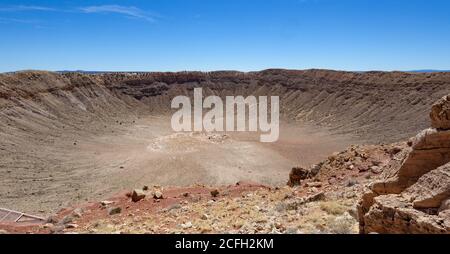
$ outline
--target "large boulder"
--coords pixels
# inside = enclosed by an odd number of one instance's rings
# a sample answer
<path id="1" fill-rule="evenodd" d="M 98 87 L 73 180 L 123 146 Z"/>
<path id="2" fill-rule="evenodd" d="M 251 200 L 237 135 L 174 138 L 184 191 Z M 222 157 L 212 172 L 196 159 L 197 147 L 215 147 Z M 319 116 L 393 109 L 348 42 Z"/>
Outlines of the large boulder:
<path id="1" fill-rule="evenodd" d="M 399 234 L 439 234 L 450 233 L 450 218 L 437 215 L 429 214 L 414 208 L 408 200 L 400 195 L 390 194 L 376 197 L 369 213 L 367 213 L 364 217 L 365 224 L 363 233 L 375 233 L 390 234 L 394 233 Z"/>
<path id="2" fill-rule="evenodd" d="M 135 189 L 135 191 L 134 189 L 131 195 L 131 198 L 133 202 L 137 202 L 145 198 L 146 194 L 143 190 L 139 189 Z"/>
<path id="3" fill-rule="evenodd" d="M 410 141 L 411 147 L 395 155 L 392 161 L 385 167 L 383 180 L 372 183 L 360 201 L 358 207 L 358 215 L 360 222 L 360 233 L 367 233 L 373 232 L 382 233 L 450 233 L 450 213 L 447 208 L 447 203 L 450 197 L 450 106 L 449 102 L 450 96 L 447 96 L 435 103 L 430 114 L 433 128 L 422 131 Z"/>
<path id="4" fill-rule="evenodd" d="M 415 183 L 416 183 L 419 178 L 430 171 L 447 163 L 450 162 L 450 131 L 438 131 L 435 129 L 427 129 L 418 134 L 415 138 L 412 139 L 412 148 L 405 151 L 398 160 L 392 161 L 389 169 L 385 170 L 386 174 L 386 179 L 379 182 L 375 182 L 371 187 L 372 190 L 378 194 L 389 194 L 393 193 L 398 194 Z"/>
<path id="5" fill-rule="evenodd" d="M 434 128 L 447 130 L 450 129 L 450 95 L 447 95 L 442 98 L 433 105 L 432 108 L 430 115 L 431 121 L 431 126 Z"/>
<path id="6" fill-rule="evenodd" d="M 423 176 L 413 185 L 407 189 L 405 191 L 403 196 L 407 197 L 413 204 L 413 207 L 419 209 L 436 209 L 440 208 L 444 201 L 446 201 L 450 196 L 450 162 L 428 173 Z"/>
<path id="7" fill-rule="evenodd" d="M 393 193 L 387 194 L 379 194 L 371 190 L 364 194 L 358 206 L 358 215 L 360 222 L 360 233 L 367 233 L 375 232 L 380 233 L 450 233 L 450 214 L 448 211 L 448 201 L 450 197 L 450 162 L 425 174 L 417 180 L 417 182 L 398 194 Z"/>
<path id="8" fill-rule="evenodd" d="M 292 187 L 295 186 L 300 185 L 301 181 L 309 178 L 310 171 L 301 167 L 293 167 L 289 175 L 289 180 L 287 184 L 287 185 Z"/>

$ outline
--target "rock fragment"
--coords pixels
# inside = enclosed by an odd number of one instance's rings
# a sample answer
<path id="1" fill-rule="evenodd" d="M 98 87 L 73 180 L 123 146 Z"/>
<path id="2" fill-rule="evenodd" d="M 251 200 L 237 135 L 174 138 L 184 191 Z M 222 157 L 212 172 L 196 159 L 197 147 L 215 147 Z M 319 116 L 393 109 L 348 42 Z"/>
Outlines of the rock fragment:
<path id="1" fill-rule="evenodd" d="M 292 187 L 295 186 L 300 185 L 301 181 L 307 179 L 309 175 L 310 171 L 304 168 L 300 167 L 293 167 L 289 175 L 289 180 L 287 184 L 287 185 Z"/>
<path id="2" fill-rule="evenodd" d="M 188 229 L 192 227 L 192 225 L 193 227 L 192 222 L 188 221 L 190 222 L 188 222 L 181 224 L 181 227 L 184 229 Z"/>
<path id="3" fill-rule="evenodd" d="M 120 207 L 111 207 L 106 211 L 108 211 L 108 215 L 113 215 L 120 214 L 122 210 Z"/>
<path id="4" fill-rule="evenodd" d="M 83 213 L 83 209 L 81 208 L 77 208 L 73 210 L 71 214 L 72 217 L 77 218 L 81 218 Z"/>
<path id="5" fill-rule="evenodd" d="M 131 195 L 131 199 L 133 202 L 137 202 L 145 198 L 146 194 L 143 190 L 139 189 L 135 189 L 135 191 L 134 189 Z"/>
<path id="6" fill-rule="evenodd" d="M 74 218 L 70 215 L 68 215 L 64 217 L 59 223 L 65 225 L 65 224 L 69 224 L 69 223 L 73 222 Z"/>
<path id="7" fill-rule="evenodd" d="M 157 200 L 162 199 L 163 199 L 163 193 L 161 191 L 157 190 L 156 190 L 153 194 L 154 199 L 159 199 Z"/>
<path id="8" fill-rule="evenodd" d="M 305 184 L 307 185 L 305 186 L 310 187 L 314 187 L 318 188 L 322 187 L 323 184 L 320 182 L 309 182 Z"/>
<path id="9" fill-rule="evenodd" d="M 101 201 L 100 204 L 105 207 L 114 203 L 114 201 L 110 201 L 106 200 L 105 201 Z"/>
<path id="10" fill-rule="evenodd" d="M 219 191 L 216 189 L 215 189 L 210 192 L 210 193 L 212 197 L 218 197 L 219 195 Z"/>
<path id="11" fill-rule="evenodd" d="M 52 215 L 48 217 L 46 221 L 46 223 L 55 224 L 59 222 L 58 218 L 56 216 Z"/>

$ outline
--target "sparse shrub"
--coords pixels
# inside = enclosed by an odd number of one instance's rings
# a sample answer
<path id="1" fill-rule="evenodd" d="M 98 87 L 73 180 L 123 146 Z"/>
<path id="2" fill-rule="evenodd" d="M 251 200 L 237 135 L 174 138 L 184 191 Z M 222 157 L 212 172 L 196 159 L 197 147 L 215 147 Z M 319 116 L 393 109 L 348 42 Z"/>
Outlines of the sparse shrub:
<path id="1" fill-rule="evenodd" d="M 348 210 L 347 209 L 344 205 L 343 205 L 335 201 L 329 201 L 325 202 L 322 202 L 320 205 L 321 210 L 322 210 L 328 213 L 328 214 L 337 215 L 341 215 Z"/>
<path id="2" fill-rule="evenodd" d="M 349 234 L 356 233 L 355 229 L 356 227 L 357 222 L 352 216 L 347 213 L 345 213 L 342 215 L 337 217 L 329 223 L 328 227 L 331 233 L 338 234 Z"/>

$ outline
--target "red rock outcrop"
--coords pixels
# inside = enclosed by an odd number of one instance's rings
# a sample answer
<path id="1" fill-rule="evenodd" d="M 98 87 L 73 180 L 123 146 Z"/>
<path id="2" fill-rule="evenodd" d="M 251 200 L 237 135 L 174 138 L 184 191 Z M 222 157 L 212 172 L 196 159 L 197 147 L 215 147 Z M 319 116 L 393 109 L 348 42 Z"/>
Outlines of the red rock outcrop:
<path id="1" fill-rule="evenodd" d="M 450 233 L 450 216 L 448 202 L 450 195 L 450 133 L 447 114 L 450 107 L 449 95 L 434 104 L 430 115 L 433 128 L 422 131 L 410 141 L 411 147 L 398 154 L 384 170 L 384 180 L 375 182 L 369 186 L 370 190 L 363 196 L 359 204 L 358 211 L 360 223 L 360 233 L 367 233 L 373 232 L 382 233 Z"/>

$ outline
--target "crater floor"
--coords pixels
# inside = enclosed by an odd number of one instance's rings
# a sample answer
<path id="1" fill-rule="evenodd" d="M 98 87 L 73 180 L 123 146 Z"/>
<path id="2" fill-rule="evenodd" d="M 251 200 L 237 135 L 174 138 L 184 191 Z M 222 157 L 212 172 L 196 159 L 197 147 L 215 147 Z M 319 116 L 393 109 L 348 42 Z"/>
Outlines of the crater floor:
<path id="1" fill-rule="evenodd" d="M 330 154 L 343 149 L 356 141 L 346 136 L 337 137 L 323 130 L 286 122 L 280 122 L 280 139 L 274 143 L 259 143 L 259 134 L 254 132 L 199 133 L 189 132 L 176 133 L 170 128 L 170 116 L 147 116 L 112 124 L 117 128 L 109 127 L 97 134 L 85 136 L 72 133 L 63 133 L 50 145 L 43 147 L 29 147 L 37 157 L 20 157 L 20 164 L 28 165 L 29 170 L 11 170 L 6 177 L 1 179 L 0 192 L 10 194 L 2 198 L 2 206 L 32 213 L 45 214 L 52 212 L 59 207 L 63 207 L 76 203 L 81 203 L 91 199 L 102 199 L 122 190 L 147 185 L 176 186 L 188 186 L 196 184 L 209 185 L 223 185 L 234 184 L 239 181 L 248 181 L 275 186 L 286 185 L 290 169 L 296 165 L 308 166 L 324 159 Z M 86 129 L 101 129 L 97 122 L 90 122 Z M 45 160 L 37 161 L 36 158 L 57 157 L 59 161 Z M 55 168 L 49 171 L 32 169 L 39 162 L 39 168 Z M 10 158 L 12 164 L 15 158 Z"/>

